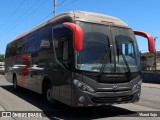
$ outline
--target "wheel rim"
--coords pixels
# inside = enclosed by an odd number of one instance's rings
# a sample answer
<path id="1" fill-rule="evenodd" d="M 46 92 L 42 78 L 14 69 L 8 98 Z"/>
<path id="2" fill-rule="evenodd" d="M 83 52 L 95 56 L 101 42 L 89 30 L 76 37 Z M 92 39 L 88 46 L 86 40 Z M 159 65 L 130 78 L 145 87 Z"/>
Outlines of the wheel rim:
<path id="1" fill-rule="evenodd" d="M 52 97 L 51 98 L 52 91 L 51 93 L 51 89 L 47 89 L 47 100 L 50 101 Z"/>

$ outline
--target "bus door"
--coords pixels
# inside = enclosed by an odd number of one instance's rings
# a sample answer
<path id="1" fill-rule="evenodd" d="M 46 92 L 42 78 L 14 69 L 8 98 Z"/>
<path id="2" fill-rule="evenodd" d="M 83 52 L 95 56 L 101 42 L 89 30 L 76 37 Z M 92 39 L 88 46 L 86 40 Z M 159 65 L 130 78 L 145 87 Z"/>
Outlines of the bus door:
<path id="1" fill-rule="evenodd" d="M 58 67 L 57 75 L 60 77 L 58 79 L 59 83 L 59 95 L 60 101 L 65 102 L 67 104 L 71 104 L 71 84 L 72 76 L 71 67 L 71 63 L 73 63 L 72 55 L 73 51 L 72 43 L 73 41 L 73 35 L 72 31 L 68 28 L 63 26 L 64 25 L 58 25 L 54 27 L 53 28 L 53 42 L 55 53 L 56 62 Z"/>

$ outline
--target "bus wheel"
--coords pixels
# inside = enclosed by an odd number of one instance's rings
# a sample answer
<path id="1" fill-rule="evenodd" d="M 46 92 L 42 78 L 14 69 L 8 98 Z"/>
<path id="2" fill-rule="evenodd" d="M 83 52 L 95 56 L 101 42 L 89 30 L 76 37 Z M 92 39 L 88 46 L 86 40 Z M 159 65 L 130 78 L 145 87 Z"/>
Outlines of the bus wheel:
<path id="1" fill-rule="evenodd" d="M 50 104 L 53 104 L 52 93 L 52 88 L 50 83 L 46 84 L 45 84 L 44 88 L 42 89 L 44 89 L 43 93 L 43 97 L 46 102 Z"/>
<path id="2" fill-rule="evenodd" d="M 17 84 L 17 77 L 15 76 L 13 76 L 13 87 L 15 91 L 18 91 L 19 87 Z"/>
<path id="3" fill-rule="evenodd" d="M 50 85 L 47 89 L 46 93 L 47 101 L 51 101 L 52 99 L 52 91 Z"/>

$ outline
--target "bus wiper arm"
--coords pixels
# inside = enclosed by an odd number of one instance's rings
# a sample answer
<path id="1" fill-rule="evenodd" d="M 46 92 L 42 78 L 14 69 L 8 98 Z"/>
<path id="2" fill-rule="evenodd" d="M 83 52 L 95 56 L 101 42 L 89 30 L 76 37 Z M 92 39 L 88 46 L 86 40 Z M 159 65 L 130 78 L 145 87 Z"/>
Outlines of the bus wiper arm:
<path id="1" fill-rule="evenodd" d="M 130 68 L 126 59 L 122 51 L 122 49 L 118 48 L 119 49 L 120 49 L 122 57 L 126 66 L 128 73 L 129 77 L 131 74 Z"/>
<path id="2" fill-rule="evenodd" d="M 101 79 L 102 75 L 103 72 L 106 64 L 110 58 L 109 56 L 111 51 L 110 47 L 108 48 L 106 48 L 105 53 L 106 53 L 103 60 L 102 65 L 102 66 L 99 73 L 97 77 L 97 79 Z"/>

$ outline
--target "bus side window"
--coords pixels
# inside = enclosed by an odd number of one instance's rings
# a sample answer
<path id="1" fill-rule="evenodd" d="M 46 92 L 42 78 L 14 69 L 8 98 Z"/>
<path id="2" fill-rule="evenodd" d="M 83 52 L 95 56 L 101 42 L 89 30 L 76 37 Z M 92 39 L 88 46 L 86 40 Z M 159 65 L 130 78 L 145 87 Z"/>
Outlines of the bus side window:
<path id="1" fill-rule="evenodd" d="M 28 37 L 26 35 L 23 39 L 22 37 L 22 41 L 21 52 L 23 54 L 27 52 L 27 43 Z"/>
<path id="2" fill-rule="evenodd" d="M 70 52 L 69 47 L 71 45 L 69 45 L 72 41 L 73 36 L 72 32 L 69 28 L 63 27 L 59 27 L 61 28 L 57 28 L 53 29 L 53 34 L 54 46 L 56 54 L 57 59 L 66 67 L 69 68 L 71 68 L 70 54 L 69 50 Z"/>
<path id="3" fill-rule="evenodd" d="M 45 27 L 44 27 L 39 30 L 39 38 L 37 39 L 39 39 L 37 44 L 38 48 L 38 50 L 42 49 L 48 51 L 53 51 L 52 35 L 52 30 L 50 25 L 49 25 Z M 43 41 L 46 42 L 50 43 L 47 45 L 50 45 L 46 47 L 46 48 L 42 46 L 41 46 Z"/>
<path id="4" fill-rule="evenodd" d="M 57 57 L 57 59 L 63 63 L 66 67 L 70 67 L 68 66 L 69 60 L 69 55 L 68 51 L 69 53 L 68 44 L 70 42 L 66 41 L 59 41 L 58 45 L 57 54 L 58 52 Z"/>
<path id="5" fill-rule="evenodd" d="M 11 44 L 8 44 L 6 48 L 5 57 L 10 57 L 11 55 L 10 56 L 10 52 L 11 46 L 10 48 Z"/>
<path id="6" fill-rule="evenodd" d="M 27 42 L 28 46 L 28 52 L 31 53 L 37 51 L 37 45 L 36 47 L 37 41 L 37 33 L 33 33 L 35 34 L 29 35 L 28 44 Z"/>

